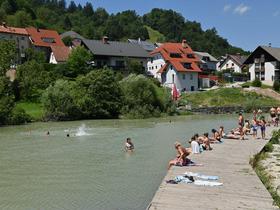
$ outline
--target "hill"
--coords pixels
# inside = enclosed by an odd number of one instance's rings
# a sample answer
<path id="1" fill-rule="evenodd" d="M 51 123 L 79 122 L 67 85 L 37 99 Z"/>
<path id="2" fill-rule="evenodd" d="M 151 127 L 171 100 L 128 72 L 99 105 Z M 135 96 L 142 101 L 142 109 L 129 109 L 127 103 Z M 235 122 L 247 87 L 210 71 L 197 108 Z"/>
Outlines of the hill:
<path id="1" fill-rule="evenodd" d="M 207 51 L 215 56 L 219 56 L 228 53 L 237 53 L 246 54 L 246 52 L 240 48 L 230 45 L 226 39 L 219 36 L 215 28 L 203 30 L 198 22 L 186 20 L 181 14 L 172 10 L 154 9 L 150 12 L 140 17 L 136 12 L 131 10 L 120 12 L 116 14 L 109 14 L 104 8 L 93 8 L 92 3 L 86 3 L 85 6 L 78 5 L 73 1 L 67 6 L 65 0 L 0 0 L 0 21 L 5 22 L 10 26 L 21 27 L 32 26 L 42 28 L 54 29 L 61 33 L 68 30 L 73 30 L 88 38 L 97 39 L 101 39 L 102 36 L 106 35 L 112 40 L 123 40 L 127 38 L 131 38 L 136 39 L 140 38 L 143 40 L 149 39 L 152 41 L 181 41 L 184 37 L 194 50 Z"/>

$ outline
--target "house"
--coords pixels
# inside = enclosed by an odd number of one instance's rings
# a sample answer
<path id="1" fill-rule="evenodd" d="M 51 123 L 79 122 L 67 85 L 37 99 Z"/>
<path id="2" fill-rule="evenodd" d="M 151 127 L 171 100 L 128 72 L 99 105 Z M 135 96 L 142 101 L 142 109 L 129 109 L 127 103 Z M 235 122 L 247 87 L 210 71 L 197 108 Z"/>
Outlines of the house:
<path id="1" fill-rule="evenodd" d="M 199 67 L 200 61 L 191 48 L 186 42 L 186 40 L 183 40 L 182 43 L 164 43 L 156 49 L 151 53 L 152 58 L 148 63 L 148 72 L 156 78 L 158 78 L 162 85 L 172 88 L 175 84 L 180 91 L 196 91 L 198 88 L 198 74 L 202 72 Z"/>
<path id="2" fill-rule="evenodd" d="M 200 59 L 201 63 L 201 64 L 200 68 L 204 71 L 215 71 L 217 70 L 217 66 L 218 60 L 213 56 L 206 52 L 201 52 L 195 51 L 196 56 Z"/>
<path id="3" fill-rule="evenodd" d="M 57 31 L 51 30 L 39 29 L 32 27 L 28 27 L 30 28 L 26 28 L 26 30 L 29 35 L 30 40 L 33 48 L 36 50 L 45 52 L 47 59 L 49 60 L 51 52 L 51 46 L 64 47 L 66 47 L 65 46 L 60 37 Z"/>
<path id="4" fill-rule="evenodd" d="M 55 64 L 59 64 L 64 63 L 66 62 L 71 52 L 71 48 L 70 47 L 62 46 L 51 46 L 51 52 L 50 59 L 49 63 Z"/>
<path id="5" fill-rule="evenodd" d="M 15 41 L 16 46 L 17 54 L 18 55 L 14 62 L 16 63 L 14 64 L 21 64 L 23 60 L 25 57 L 25 52 L 30 46 L 30 44 L 29 35 L 25 28 L 8 27 L 4 22 L 0 27 L 0 40 L 11 40 Z"/>
<path id="6" fill-rule="evenodd" d="M 243 56 L 239 54 L 235 54 L 237 55 L 227 55 L 223 61 L 222 61 L 218 67 L 218 70 L 221 71 L 230 69 L 231 70 L 236 73 L 242 73 L 242 70 L 244 66 L 243 64 L 244 62 L 247 58 L 247 56 Z"/>
<path id="7" fill-rule="evenodd" d="M 265 46 L 258 46 L 253 52 L 245 61 L 244 64 L 250 65 L 249 66 L 250 80 L 252 81 L 256 79 L 254 78 L 259 78 L 262 82 L 268 85 L 273 85 L 274 80 L 280 80 L 280 48 L 271 47 Z"/>
<path id="8" fill-rule="evenodd" d="M 149 53 L 137 44 L 127 43 L 129 42 L 109 41 L 107 36 L 100 40 L 93 40 L 85 39 L 81 40 L 83 46 L 87 48 L 94 56 L 94 63 L 96 67 L 101 68 L 105 66 L 109 67 L 116 70 L 124 70 L 127 65 L 127 59 L 133 59 L 139 61 L 142 65 L 145 70 L 147 69 L 147 61 L 150 57 Z"/>
<path id="9" fill-rule="evenodd" d="M 151 51 L 155 50 L 156 46 L 152 43 L 147 41 L 144 41 L 139 38 L 138 40 L 134 39 L 128 39 L 128 42 L 132 44 L 137 44 L 141 47 L 148 52 L 153 52 Z"/>

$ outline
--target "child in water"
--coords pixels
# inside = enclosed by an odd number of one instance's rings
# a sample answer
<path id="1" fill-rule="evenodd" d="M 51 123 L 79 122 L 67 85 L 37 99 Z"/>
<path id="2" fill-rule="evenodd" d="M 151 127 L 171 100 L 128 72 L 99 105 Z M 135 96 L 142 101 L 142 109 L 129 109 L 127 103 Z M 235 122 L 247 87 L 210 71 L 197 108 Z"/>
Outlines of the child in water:
<path id="1" fill-rule="evenodd" d="M 134 149 L 134 145 L 131 140 L 131 138 L 127 138 L 125 144 L 125 151 L 133 151 Z"/>

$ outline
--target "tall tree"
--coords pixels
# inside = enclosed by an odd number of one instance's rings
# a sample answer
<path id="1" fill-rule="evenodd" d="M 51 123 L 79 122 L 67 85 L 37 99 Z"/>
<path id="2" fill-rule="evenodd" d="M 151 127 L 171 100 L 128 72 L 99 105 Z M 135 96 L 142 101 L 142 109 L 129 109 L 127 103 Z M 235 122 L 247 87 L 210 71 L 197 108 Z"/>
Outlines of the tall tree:
<path id="1" fill-rule="evenodd" d="M 17 2 L 14 0 L 6 0 L 2 3 L 1 8 L 8 14 L 12 14 L 16 12 L 18 8 L 17 6 Z"/>
<path id="2" fill-rule="evenodd" d="M 70 13 L 72 13 L 76 11 L 77 9 L 77 7 L 74 1 L 71 1 L 68 7 L 67 11 Z"/>
<path id="3" fill-rule="evenodd" d="M 83 9 L 84 14 L 88 17 L 91 17 L 94 13 L 93 7 L 91 3 L 87 2 Z"/>
<path id="4" fill-rule="evenodd" d="M 0 76 L 4 76 L 5 75 L 7 70 L 11 67 L 11 65 L 15 64 L 16 56 L 17 56 L 16 51 L 16 47 L 15 42 L 11 41 L 3 40 L 1 41 L 0 42 Z"/>

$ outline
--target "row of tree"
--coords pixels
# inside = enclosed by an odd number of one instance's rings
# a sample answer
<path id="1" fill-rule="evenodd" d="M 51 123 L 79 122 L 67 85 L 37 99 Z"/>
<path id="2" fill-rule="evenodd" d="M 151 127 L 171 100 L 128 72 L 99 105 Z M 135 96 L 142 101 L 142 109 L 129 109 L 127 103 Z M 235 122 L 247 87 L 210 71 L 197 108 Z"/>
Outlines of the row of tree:
<path id="1" fill-rule="evenodd" d="M 231 54 L 238 53 L 246 53 L 240 48 L 234 47 L 229 44 L 227 40 L 219 36 L 215 28 L 203 30 L 199 22 L 186 20 L 181 14 L 172 10 L 154 9 L 150 12 L 140 17 L 135 11 L 128 10 L 114 14 L 109 14 L 104 8 L 94 8 L 91 3 L 87 3 L 83 6 L 77 5 L 72 0 L 68 6 L 64 0 L 0 0 L 0 21 L 6 21 L 9 25 L 21 27 L 32 26 L 43 28 L 50 28 L 61 32 L 73 30 L 88 38 L 95 39 L 101 39 L 102 36 L 106 35 L 112 40 L 124 40 L 128 38 L 140 39 L 149 39 L 149 33 L 146 26 L 148 26 L 164 35 L 164 40 L 157 41 L 171 41 L 180 42 L 183 38 L 187 40 L 194 50 L 202 51 L 206 51 L 216 56 L 220 56 L 227 53 Z"/>

